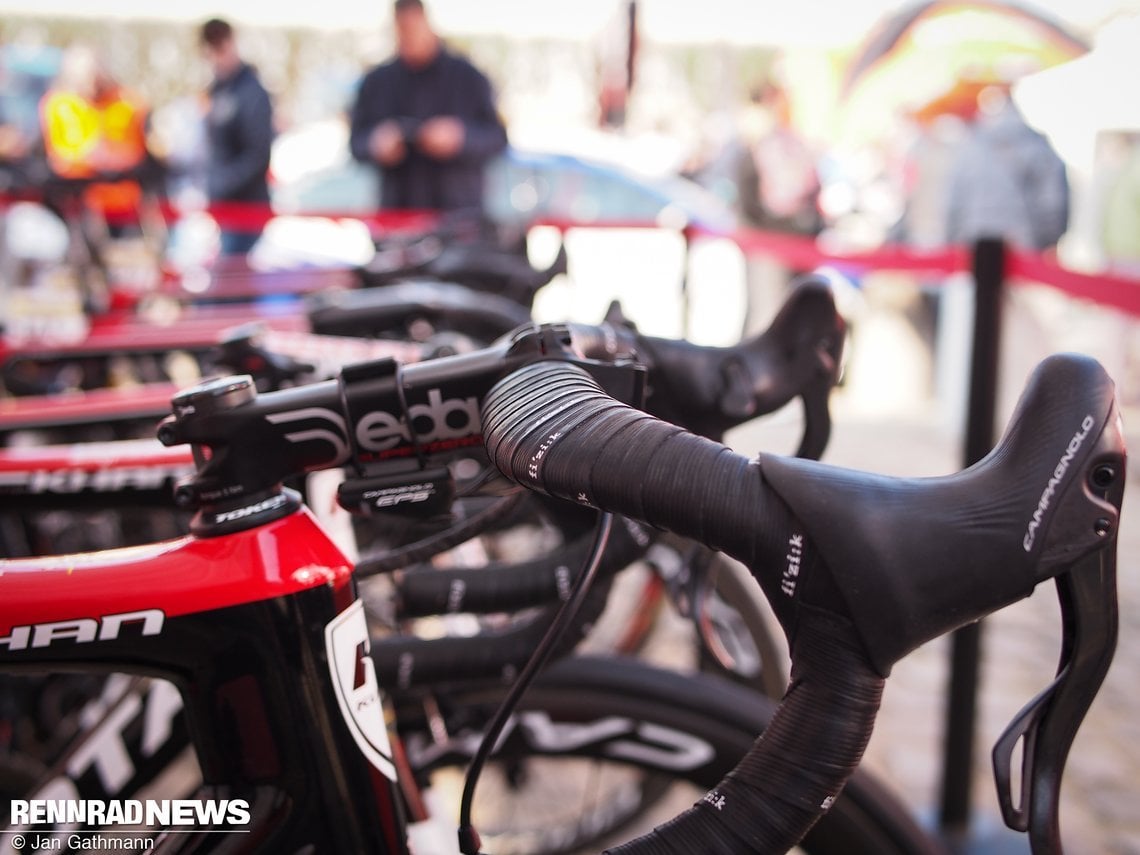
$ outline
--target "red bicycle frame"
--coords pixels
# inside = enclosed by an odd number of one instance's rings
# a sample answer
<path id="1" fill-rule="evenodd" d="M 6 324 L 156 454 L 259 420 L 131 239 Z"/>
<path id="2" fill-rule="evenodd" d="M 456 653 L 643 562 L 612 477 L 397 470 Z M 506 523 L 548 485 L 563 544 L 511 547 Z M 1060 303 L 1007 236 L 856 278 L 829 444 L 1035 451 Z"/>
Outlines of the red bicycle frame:
<path id="1" fill-rule="evenodd" d="M 383 700 L 370 659 L 367 628 L 352 578 L 352 566 L 303 507 L 266 524 L 214 537 L 186 537 L 162 543 L 79 556 L 0 561 L 0 667 L 7 671 L 100 670 L 151 675 L 178 686 L 204 778 L 199 798 L 243 799 L 249 804 L 250 822 L 243 826 L 198 827 L 197 833 L 162 836 L 157 849 L 164 852 L 207 852 L 219 844 L 217 832 L 235 832 L 237 847 L 227 834 L 227 851 L 293 851 L 305 849 L 405 853 L 403 805 L 397 793 L 395 767 L 382 710 Z"/>

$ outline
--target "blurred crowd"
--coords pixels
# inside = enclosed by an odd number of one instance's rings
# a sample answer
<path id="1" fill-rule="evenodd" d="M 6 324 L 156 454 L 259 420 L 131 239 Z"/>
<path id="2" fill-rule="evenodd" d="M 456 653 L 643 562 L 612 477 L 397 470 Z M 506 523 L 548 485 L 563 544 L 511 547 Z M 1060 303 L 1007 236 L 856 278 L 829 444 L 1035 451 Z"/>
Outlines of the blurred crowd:
<path id="1" fill-rule="evenodd" d="M 1046 135 L 1029 124 L 1014 96 L 1016 79 L 1002 81 L 959 81 L 939 104 L 901 114 L 890 134 L 857 152 L 840 153 L 799 131 L 791 121 L 787 95 L 776 81 L 764 81 L 739 110 L 732 138 L 688 167 L 689 176 L 717 191 L 736 206 L 744 222 L 759 228 L 813 236 L 826 232 L 837 244 L 865 248 L 887 242 L 927 249 L 974 241 L 983 236 L 1001 237 L 1023 250 L 1054 251 L 1072 224 L 1077 188 L 1070 168 Z M 1091 242 L 1104 267 L 1126 275 L 1140 270 L 1140 129 L 1110 129 L 1099 134 L 1095 168 L 1083 187 L 1083 203 L 1091 213 L 1082 239 Z"/>
<path id="2" fill-rule="evenodd" d="M 890 125 L 854 148 L 807 130 L 800 118 L 804 101 L 813 97 L 776 63 L 750 81 L 742 99 L 710 109 L 680 141 L 674 169 L 719 196 L 747 224 L 766 229 L 827 238 L 863 248 L 888 241 L 925 249 L 993 234 L 1029 249 L 1051 251 L 1070 228 L 1079 190 L 1084 238 L 1108 267 L 1127 273 L 1140 269 L 1140 146 L 1136 127 L 1102 128 L 1093 175 L 1077 177 L 1046 136 L 1028 122 L 1015 98 L 1018 79 L 1045 55 L 1051 64 L 1081 53 L 1077 47 L 1068 53 L 1034 55 L 1028 63 L 989 61 L 986 75 L 964 66 L 940 89 L 932 83 L 921 102 L 895 104 Z M 261 82 L 257 68 L 239 52 L 240 36 L 221 20 L 202 27 L 196 40 L 212 79 L 201 93 L 161 105 L 148 104 L 137 81 L 116 81 L 102 52 L 90 45 L 58 46 L 50 75 L 18 69 L 9 50 L 0 66 L 6 96 L 0 100 L 0 155 L 5 185 L 45 185 L 51 178 L 74 182 L 87 205 L 106 214 L 115 229 L 149 192 L 175 199 L 269 203 L 273 137 L 287 123 L 278 104 L 284 94 Z M 455 115 L 462 104 L 478 105 L 481 125 L 468 118 L 458 149 L 455 126 L 418 124 L 425 148 L 400 167 L 439 174 L 444 160 L 454 161 L 446 187 L 478 185 L 460 166 L 469 158 L 487 158 L 505 145 L 504 112 L 487 77 L 478 72 L 447 111 Z M 395 107 L 364 130 L 358 126 L 378 101 L 366 67 L 362 67 L 339 116 L 351 129 L 351 155 L 393 177 L 398 173 L 387 159 L 398 137 L 390 120 L 383 136 L 374 133 Z M 610 136 L 620 136 L 627 115 L 637 115 L 632 52 L 619 90 L 605 69 L 597 71 L 596 121 Z M 396 180 L 388 180 L 378 207 L 447 207 L 439 191 L 419 196 L 395 196 Z M 257 238 L 258 231 L 220 234 L 222 251 L 244 253 Z M 673 109 L 672 125 L 658 111 L 653 123 L 662 134 L 680 136 L 679 125 L 692 125 L 686 112 Z M 465 189 L 462 204 L 478 204 L 480 193 Z M 893 62 L 898 44 L 881 52 Z"/>
<path id="3" fill-rule="evenodd" d="M 104 52 L 85 42 L 60 49 L 50 75 L 18 66 L 15 55 L 3 52 L 1 67 L 7 92 L 0 105 L 0 190 L 7 190 L 9 202 L 27 193 L 69 226 L 71 243 L 84 242 L 86 255 L 98 261 L 107 238 L 145 230 L 148 210 L 159 200 L 206 201 L 218 222 L 218 256 L 245 256 L 257 244 L 271 208 L 270 186 L 274 143 L 280 129 L 273 99 L 254 65 L 245 60 L 234 25 L 216 17 L 198 26 L 198 48 L 211 80 L 196 97 L 178 99 L 161 118 L 137 89 L 115 78 Z M 437 35 L 422 0 L 395 0 L 392 6 L 395 46 L 392 58 L 362 73 L 348 110 L 352 133 L 345 147 L 355 159 L 383 176 L 381 197 L 373 200 L 374 209 L 481 210 L 485 163 L 506 146 L 507 138 L 488 79 Z M 224 205 L 237 212 L 236 223 L 217 216 Z M 97 219 L 96 235 L 89 224 Z"/>

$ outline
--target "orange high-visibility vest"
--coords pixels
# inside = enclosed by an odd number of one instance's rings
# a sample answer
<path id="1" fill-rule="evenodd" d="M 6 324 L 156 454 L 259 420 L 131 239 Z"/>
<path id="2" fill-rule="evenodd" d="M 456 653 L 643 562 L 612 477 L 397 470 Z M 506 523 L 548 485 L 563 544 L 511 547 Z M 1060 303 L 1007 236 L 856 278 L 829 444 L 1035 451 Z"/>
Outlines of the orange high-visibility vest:
<path id="1" fill-rule="evenodd" d="M 128 170 L 140 165 L 146 156 L 145 113 L 121 91 L 109 99 L 94 102 L 73 92 L 55 91 L 46 94 L 41 104 L 45 149 L 50 167 L 57 175 L 67 178 L 90 178 L 102 172 Z M 94 184 L 84 192 L 85 201 L 94 208 L 108 214 L 134 212 L 141 198 L 141 190 L 134 180 Z"/>

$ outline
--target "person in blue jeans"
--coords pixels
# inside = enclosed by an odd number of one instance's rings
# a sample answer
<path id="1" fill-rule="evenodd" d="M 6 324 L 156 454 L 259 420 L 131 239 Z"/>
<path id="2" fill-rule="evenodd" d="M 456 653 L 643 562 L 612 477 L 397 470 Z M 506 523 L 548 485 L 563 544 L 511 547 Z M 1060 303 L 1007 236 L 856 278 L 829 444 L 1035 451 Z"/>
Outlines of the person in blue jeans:
<path id="1" fill-rule="evenodd" d="M 212 70 L 214 78 L 208 92 L 207 136 L 208 150 L 206 173 L 207 194 L 211 204 L 231 202 L 269 204 L 268 174 L 274 130 L 272 100 L 253 67 L 241 58 L 232 24 L 220 19 L 210 19 L 201 26 L 200 39 L 203 53 Z M 228 255 L 248 253 L 262 232 L 262 227 L 228 227 L 223 225 L 221 232 L 221 254 Z"/>
<path id="2" fill-rule="evenodd" d="M 482 210 L 485 164 L 507 145 L 506 131 L 497 113 L 488 79 L 465 58 L 449 50 L 434 31 L 421 0 L 395 0 L 394 13 L 397 53 L 392 59 L 370 70 L 362 79 L 351 111 L 350 150 L 356 160 L 373 165 L 381 171 L 381 209 L 429 209 L 450 212 L 476 213 Z"/>

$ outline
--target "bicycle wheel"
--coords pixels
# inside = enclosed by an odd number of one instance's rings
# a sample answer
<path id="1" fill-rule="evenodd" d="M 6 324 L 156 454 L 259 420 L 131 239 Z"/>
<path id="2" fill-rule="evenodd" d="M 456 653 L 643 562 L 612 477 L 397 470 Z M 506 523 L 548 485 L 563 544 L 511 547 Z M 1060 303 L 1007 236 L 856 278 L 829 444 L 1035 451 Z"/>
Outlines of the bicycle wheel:
<path id="1" fill-rule="evenodd" d="M 698 605 L 699 616 L 700 667 L 702 671 L 723 672 L 733 679 L 774 699 L 780 699 L 787 687 L 786 654 L 771 632 L 772 623 L 761 603 L 762 597 L 759 586 L 743 566 L 720 553 L 713 552 L 707 556 L 703 570 L 712 581 L 712 589 Z"/>
<path id="2" fill-rule="evenodd" d="M 739 685 L 708 675 L 685 676 L 621 659 L 576 657 L 557 662 L 526 693 L 477 788 L 473 818 L 487 850 L 500 855 L 594 852 L 643 832 L 697 801 L 735 765 L 772 716 L 772 701 Z M 457 810 L 463 770 L 477 747 L 482 728 L 504 693 L 500 687 L 438 693 L 430 703 L 402 703 L 398 720 L 412 766 L 433 794 Z M 903 805 L 868 773 L 854 774 L 840 799 L 797 850 L 808 855 L 932 855 L 945 851 L 918 827 Z"/>
<path id="3" fill-rule="evenodd" d="M 786 650 L 773 634 L 774 622 L 765 606 L 759 586 L 743 566 L 720 553 L 686 542 L 664 538 L 647 554 L 647 561 L 624 572 L 621 593 L 610 597 L 605 614 L 592 631 L 588 652 L 654 657 L 655 644 L 663 640 L 658 632 L 665 603 L 688 618 L 694 654 L 684 666 L 724 676 L 775 699 L 781 698 L 787 686 Z M 670 650 L 677 646 L 671 635 L 666 643 Z M 673 665 L 673 652 L 665 659 Z"/>

